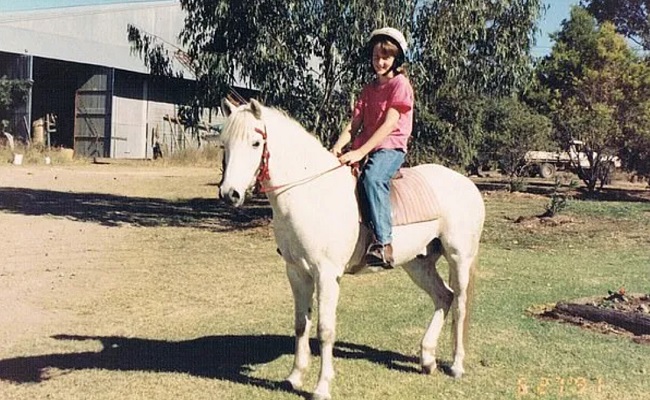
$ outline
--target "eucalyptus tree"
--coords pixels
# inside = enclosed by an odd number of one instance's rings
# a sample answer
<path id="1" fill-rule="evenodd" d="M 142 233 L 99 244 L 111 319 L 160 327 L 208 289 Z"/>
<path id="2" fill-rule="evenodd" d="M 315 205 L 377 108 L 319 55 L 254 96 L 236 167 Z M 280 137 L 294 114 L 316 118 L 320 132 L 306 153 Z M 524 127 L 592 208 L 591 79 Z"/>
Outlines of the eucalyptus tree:
<path id="1" fill-rule="evenodd" d="M 515 97 L 508 97 L 493 100 L 488 103 L 485 114 L 483 127 L 485 132 L 485 138 L 482 148 L 483 152 L 498 163 L 499 168 L 508 178 L 511 191 L 517 191 L 523 184 L 523 178 L 531 168 L 526 159 L 527 152 L 533 149 L 542 150 L 548 148 L 551 135 L 551 120 L 520 101 Z"/>
<path id="2" fill-rule="evenodd" d="M 603 184 L 603 173 L 608 161 L 594 155 L 609 156 L 618 155 L 625 161 L 628 169 L 647 170 L 647 152 L 643 148 L 650 136 L 650 67 L 632 51 L 623 37 L 615 32 L 614 26 L 608 22 L 598 25 L 594 17 L 581 7 L 574 7 L 568 20 L 563 21 L 562 28 L 555 36 L 556 42 L 550 55 L 543 60 L 538 70 L 540 81 L 549 91 L 550 107 L 558 140 L 566 144 L 571 139 L 581 139 L 591 151 L 587 152 L 590 168 L 579 173 L 589 190 L 595 190 L 598 181 Z"/>
<path id="3" fill-rule="evenodd" d="M 611 22 L 615 27 L 617 31 L 642 48 L 646 59 L 645 65 L 637 64 L 630 74 L 630 89 L 628 93 L 635 98 L 628 101 L 627 125 L 622 155 L 629 169 L 634 170 L 640 174 L 650 178 L 650 110 L 639 111 L 647 107 L 648 92 L 650 85 L 648 60 L 650 49 L 650 0 L 583 0 L 582 3 L 586 8 L 600 23 Z"/>
<path id="4" fill-rule="evenodd" d="M 650 1 L 646 0 L 584 0 L 580 3 L 600 22 L 611 22 L 616 28 L 617 32 L 621 33 L 647 51 L 650 51 Z"/>
<path id="5" fill-rule="evenodd" d="M 187 62 L 196 77 L 198 98 L 197 104 L 214 107 L 234 83 L 257 89 L 267 104 L 283 108 L 329 145 L 349 117 L 351 106 L 363 83 L 372 78 L 368 54 L 364 50 L 368 33 L 378 27 L 390 25 L 403 31 L 410 43 L 409 72 L 416 91 L 416 129 L 414 147 L 433 148 L 440 158 L 450 163 L 463 164 L 476 153 L 480 137 L 471 103 L 481 96 L 510 94 L 530 76 L 529 51 L 533 43 L 534 31 L 541 9 L 541 0 L 495 0 L 487 2 L 480 0 L 327 0 L 179 0 L 187 15 L 180 39 L 187 52 Z M 134 49 L 142 54 L 146 60 L 165 65 L 170 57 L 162 45 L 136 28 L 131 26 L 129 36 Z M 167 75 L 172 73 L 167 66 L 152 68 Z M 423 160 L 432 156 L 425 154 Z"/>
<path id="6" fill-rule="evenodd" d="M 10 79 L 5 76 L 0 76 L 0 118 L 8 118 L 11 109 L 25 102 L 29 90 L 30 84 L 26 81 L 15 79 Z"/>

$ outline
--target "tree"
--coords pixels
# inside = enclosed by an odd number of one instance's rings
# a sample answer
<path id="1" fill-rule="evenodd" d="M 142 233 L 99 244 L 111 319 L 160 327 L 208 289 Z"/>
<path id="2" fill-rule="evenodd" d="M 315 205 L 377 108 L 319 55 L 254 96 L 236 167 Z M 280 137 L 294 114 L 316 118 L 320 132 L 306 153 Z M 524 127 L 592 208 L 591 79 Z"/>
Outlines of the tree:
<path id="1" fill-rule="evenodd" d="M 26 101 L 27 96 L 29 89 L 29 83 L 22 80 L 9 79 L 5 76 L 0 76 L 0 119 L 8 117 L 8 113 L 11 108 Z"/>
<path id="2" fill-rule="evenodd" d="M 363 49 L 369 32 L 378 27 L 388 25 L 400 28 L 410 40 L 409 63 L 410 75 L 416 91 L 416 147 L 435 148 L 440 157 L 450 163 L 461 164 L 475 154 L 481 137 L 459 122 L 458 116 L 468 108 L 466 101 L 485 94 L 507 94 L 518 88 L 529 76 L 529 51 L 533 42 L 533 31 L 540 12 L 541 0 L 502 0 L 487 2 L 476 0 L 446 0 L 428 1 L 406 0 L 356 1 L 278 0 L 181 0 L 181 5 L 187 14 L 185 26 L 179 37 L 187 50 L 187 61 L 197 78 L 198 104 L 214 108 L 235 81 L 259 89 L 266 104 L 283 108 L 319 137 L 327 145 L 338 136 L 341 127 L 349 118 L 350 107 L 363 82 L 371 78 L 367 53 Z M 164 64 L 171 57 L 136 27 L 131 27 L 129 36 L 134 49 L 147 60 Z M 151 70 L 170 73 L 169 68 L 157 66 Z"/>
<path id="3" fill-rule="evenodd" d="M 634 42 L 643 47 L 644 50 L 650 50 L 650 2 L 647 0 L 583 0 L 582 3 L 586 8 L 600 23 L 609 22 L 613 23 L 619 33 L 624 35 Z"/>
<path id="4" fill-rule="evenodd" d="M 485 117 L 483 126 L 486 133 L 486 140 L 483 144 L 485 153 L 490 153 L 490 158 L 498 163 L 501 170 L 508 176 L 511 190 L 516 190 L 521 183 L 521 179 L 528 167 L 525 157 L 527 152 L 533 149 L 543 149 L 549 146 L 551 134 L 551 122 L 549 118 L 538 113 L 514 97 L 509 97 L 490 101 Z"/>
<path id="5" fill-rule="evenodd" d="M 624 148 L 621 155 L 630 170 L 634 170 L 640 174 L 650 177 L 650 120 L 648 108 L 649 88 L 649 68 L 647 64 L 638 63 L 633 66 L 628 76 L 626 93 L 630 96 L 622 115 L 626 122 L 623 129 L 624 143 Z M 646 0 L 629 0 L 625 1 L 607 0 L 587 0 L 583 2 L 590 13 L 601 23 L 610 22 L 615 26 L 617 31 L 633 42 L 639 45 L 646 51 L 650 51 L 650 3 Z"/>
<path id="6" fill-rule="evenodd" d="M 628 169 L 650 179 L 650 65 L 646 62 L 638 62 L 632 64 L 627 72 L 625 91 L 627 101 L 620 111 L 619 119 L 622 123 L 622 151 L 620 155 Z"/>
<path id="7" fill-rule="evenodd" d="M 22 80 L 9 79 L 5 76 L 0 76 L 0 134 L 3 140 L 7 137 L 9 146 L 13 152 L 14 146 L 14 139 L 10 132 L 11 130 L 10 125 L 11 117 L 14 113 L 13 110 L 18 106 L 26 102 L 28 93 L 29 93 L 30 83 Z"/>
<path id="8" fill-rule="evenodd" d="M 540 82 L 550 90 L 550 107 L 558 141 L 565 146 L 572 139 L 581 139 L 586 145 L 590 168 L 584 169 L 576 162 L 578 173 L 590 191 L 595 190 L 598 183 L 602 186 L 608 178 L 606 173 L 611 169 L 611 156 L 625 154 L 626 137 L 633 137 L 643 130 L 644 115 L 648 113 L 648 90 L 640 86 L 640 77 L 647 68 L 628 46 L 623 37 L 617 34 L 612 24 L 606 23 L 597 27 L 595 19 L 583 8 L 574 6 L 569 20 L 564 21 L 561 30 L 555 35 L 556 43 L 550 55 L 544 59 L 538 70 Z"/>
<path id="9" fill-rule="evenodd" d="M 486 105 L 487 97 L 479 94 L 470 92 L 455 92 L 442 89 L 436 97 L 428 100 L 422 99 L 416 102 L 416 118 L 413 137 L 414 145 L 409 155 L 409 161 L 415 164 L 425 162 L 436 162 L 459 167 L 468 167 L 473 164 L 481 162 L 480 148 L 484 140 L 482 123 Z"/>
<path id="10" fill-rule="evenodd" d="M 495 1 L 465 0 L 461 1 L 438 1 L 428 2 L 417 17 L 414 33 L 417 51 L 413 55 L 413 75 L 417 96 L 415 129 L 417 146 L 425 151 L 429 148 L 435 149 L 435 156 L 424 157 L 423 161 L 439 161 L 460 167 L 479 162 L 483 157 L 480 152 L 484 138 L 481 124 L 487 97 L 508 96 L 519 91 L 530 80 L 532 63 L 530 55 L 536 23 L 541 11 L 541 1 Z"/>

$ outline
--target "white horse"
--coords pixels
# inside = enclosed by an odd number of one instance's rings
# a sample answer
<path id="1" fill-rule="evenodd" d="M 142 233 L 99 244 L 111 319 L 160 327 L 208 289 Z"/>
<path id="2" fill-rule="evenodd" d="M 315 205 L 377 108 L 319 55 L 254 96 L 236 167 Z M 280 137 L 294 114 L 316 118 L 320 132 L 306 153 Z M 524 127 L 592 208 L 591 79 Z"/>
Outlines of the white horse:
<path id="1" fill-rule="evenodd" d="M 333 347 L 335 342 L 336 310 L 339 294 L 339 282 L 343 274 L 360 268 L 371 234 L 361 222 L 355 191 L 355 180 L 348 167 L 341 168 L 337 158 L 299 124 L 280 111 L 263 106 L 256 101 L 237 107 L 225 100 L 221 106 L 228 117 L 221 135 L 225 153 L 223 178 L 219 196 L 237 206 L 242 205 L 247 190 L 257 181 L 267 193 L 273 212 L 273 226 L 278 249 L 284 259 L 295 302 L 295 355 L 293 368 L 287 380 L 295 390 L 300 388 L 310 360 L 309 336 L 312 323 L 311 311 L 315 291 L 318 304 L 318 332 L 321 348 L 321 370 L 312 398 L 319 400 L 331 398 L 330 387 L 335 374 L 333 366 Z M 437 165 L 415 166 L 431 183 L 439 198 L 440 219 L 394 227 L 393 244 L 396 265 L 402 265 L 414 282 L 429 294 L 435 305 L 432 319 L 421 343 L 421 366 L 424 373 L 436 371 L 435 349 L 446 315 L 453 305 L 454 358 L 450 373 L 455 377 L 462 376 L 468 308 L 472 276 L 478 262 L 479 242 L 483 226 L 485 211 L 481 194 L 471 180 L 447 168 Z M 436 271 L 436 263 L 442 254 L 449 262 L 449 287 Z"/>

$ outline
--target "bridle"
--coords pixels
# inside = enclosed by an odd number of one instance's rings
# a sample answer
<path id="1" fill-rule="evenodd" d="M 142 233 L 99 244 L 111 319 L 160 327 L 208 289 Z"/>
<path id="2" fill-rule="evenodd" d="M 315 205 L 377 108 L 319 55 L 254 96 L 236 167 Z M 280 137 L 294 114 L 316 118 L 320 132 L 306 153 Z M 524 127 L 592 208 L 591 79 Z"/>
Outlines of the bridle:
<path id="1" fill-rule="evenodd" d="M 310 181 L 326 174 L 344 166 L 348 166 L 345 164 L 340 164 L 327 170 L 305 178 L 301 179 L 297 181 L 275 186 L 265 186 L 264 182 L 270 180 L 269 162 L 270 156 L 267 143 L 268 134 L 267 136 L 266 124 L 263 130 L 255 127 L 255 132 L 261 135 L 264 142 L 259 166 L 256 175 L 255 190 L 259 193 L 267 193 L 290 187 L 299 185 Z"/>
<path id="2" fill-rule="evenodd" d="M 256 175 L 256 179 L 255 190 L 261 193 L 265 193 L 271 191 L 264 187 L 264 181 L 270 180 L 270 174 L 269 170 L 268 163 L 270 156 L 268 149 L 267 142 L 267 134 L 266 125 L 264 125 L 264 130 L 259 128 L 255 128 L 255 132 L 261 135 L 263 140 L 263 148 L 260 163 Z"/>
<path id="3" fill-rule="evenodd" d="M 264 142 L 259 166 L 256 173 L 255 191 L 259 193 L 267 193 L 294 186 L 310 181 L 346 165 L 347 164 L 341 164 L 322 172 L 306 178 L 293 182 L 285 184 L 273 186 L 265 186 L 264 183 L 270 180 L 269 162 L 270 156 L 267 143 L 268 134 L 267 133 L 266 125 L 264 125 L 264 129 L 255 128 L 255 132 L 261 135 Z M 248 104 L 248 101 L 235 90 L 231 88 L 230 90 L 235 99 L 235 103 L 244 104 Z"/>

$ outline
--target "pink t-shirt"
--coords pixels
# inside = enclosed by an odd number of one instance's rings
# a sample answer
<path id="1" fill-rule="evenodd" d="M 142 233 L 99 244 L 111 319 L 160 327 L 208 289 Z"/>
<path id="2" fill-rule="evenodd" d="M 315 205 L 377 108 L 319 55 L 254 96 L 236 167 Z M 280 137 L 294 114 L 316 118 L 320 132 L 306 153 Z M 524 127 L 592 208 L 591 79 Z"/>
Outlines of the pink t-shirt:
<path id="1" fill-rule="evenodd" d="M 364 87 L 354 109 L 353 118 L 362 118 L 362 129 L 360 134 L 354 138 L 351 149 L 358 149 L 370 138 L 385 121 L 386 113 L 389 108 L 394 108 L 401 114 L 395 129 L 373 150 L 384 149 L 398 149 L 407 150 L 407 143 L 412 131 L 414 97 L 411 85 L 407 77 L 400 73 L 385 83 L 374 81 Z"/>

